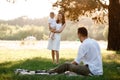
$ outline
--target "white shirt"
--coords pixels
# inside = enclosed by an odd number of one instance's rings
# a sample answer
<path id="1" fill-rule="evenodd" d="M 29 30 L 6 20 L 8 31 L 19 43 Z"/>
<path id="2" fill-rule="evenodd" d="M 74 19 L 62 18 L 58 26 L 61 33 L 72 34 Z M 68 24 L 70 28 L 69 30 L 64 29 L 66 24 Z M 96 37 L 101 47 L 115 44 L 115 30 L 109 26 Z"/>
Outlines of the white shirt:
<path id="1" fill-rule="evenodd" d="M 88 66 L 92 74 L 97 75 L 102 75 L 103 73 L 102 59 L 99 45 L 98 44 L 95 40 L 88 38 L 84 40 L 82 44 L 81 44 L 79 48 L 77 58 L 76 56 L 75 62 L 79 63 L 78 64 L 82 61 L 84 64 L 88 64 Z"/>
<path id="2" fill-rule="evenodd" d="M 49 20 L 48 18 L 48 23 L 49 23 L 51 28 L 56 28 L 56 20 L 51 18 Z"/>

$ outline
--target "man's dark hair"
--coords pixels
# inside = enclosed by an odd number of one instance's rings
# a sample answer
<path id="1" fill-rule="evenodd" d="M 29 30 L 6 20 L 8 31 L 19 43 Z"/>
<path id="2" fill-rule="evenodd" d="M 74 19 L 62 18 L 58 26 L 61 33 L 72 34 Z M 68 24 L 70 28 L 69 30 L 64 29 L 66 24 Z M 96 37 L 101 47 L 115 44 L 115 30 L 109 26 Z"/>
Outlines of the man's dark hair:
<path id="1" fill-rule="evenodd" d="M 85 37 L 86 36 L 87 38 L 88 34 L 87 29 L 85 27 L 82 27 L 78 28 L 78 34 L 80 34 Z"/>

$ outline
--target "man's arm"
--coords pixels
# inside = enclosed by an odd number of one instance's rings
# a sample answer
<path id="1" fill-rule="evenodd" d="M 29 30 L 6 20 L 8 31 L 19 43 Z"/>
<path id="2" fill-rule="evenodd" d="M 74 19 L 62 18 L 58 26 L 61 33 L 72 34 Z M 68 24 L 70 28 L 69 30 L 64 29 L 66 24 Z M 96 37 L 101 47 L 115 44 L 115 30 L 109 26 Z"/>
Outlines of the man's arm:
<path id="1" fill-rule="evenodd" d="M 61 33 L 64 29 L 66 25 L 65 23 L 59 30 L 54 30 L 51 32 L 57 33 Z"/>
<path id="2" fill-rule="evenodd" d="M 85 46 L 86 45 L 81 44 L 79 48 L 77 56 L 73 62 L 71 63 L 76 64 L 78 65 L 81 61 L 84 56 L 85 56 L 87 49 Z"/>

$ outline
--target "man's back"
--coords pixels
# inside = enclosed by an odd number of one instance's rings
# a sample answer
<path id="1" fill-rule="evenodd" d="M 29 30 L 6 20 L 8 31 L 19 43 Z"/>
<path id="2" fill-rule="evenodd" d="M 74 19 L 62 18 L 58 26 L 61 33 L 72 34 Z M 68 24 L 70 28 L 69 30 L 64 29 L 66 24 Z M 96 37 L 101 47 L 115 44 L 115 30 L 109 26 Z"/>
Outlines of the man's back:
<path id="1" fill-rule="evenodd" d="M 83 42 L 80 46 L 78 53 L 78 58 L 77 56 L 76 61 L 80 63 L 82 60 L 84 64 L 87 64 L 91 72 L 95 75 L 102 75 L 103 73 L 102 64 L 102 60 L 100 50 L 98 43 L 94 40 L 89 38 L 87 38 L 87 39 L 83 41 Z"/>

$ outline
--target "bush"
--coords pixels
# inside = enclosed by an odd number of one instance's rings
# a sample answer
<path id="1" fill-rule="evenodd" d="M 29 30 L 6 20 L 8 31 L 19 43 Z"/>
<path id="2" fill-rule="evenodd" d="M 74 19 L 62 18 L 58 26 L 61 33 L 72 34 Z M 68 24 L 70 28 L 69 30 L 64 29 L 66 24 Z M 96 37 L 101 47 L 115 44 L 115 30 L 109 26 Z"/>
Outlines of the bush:
<path id="1" fill-rule="evenodd" d="M 103 25 L 93 25 L 95 26 L 88 27 L 89 37 L 93 38 L 97 40 L 105 40 L 104 36 L 103 35 L 104 30 L 105 26 Z"/>
<path id="2" fill-rule="evenodd" d="M 47 33 L 46 34 L 48 33 L 45 28 L 46 27 L 41 26 L 27 25 L 26 25 L 22 27 L 18 26 L 20 27 L 16 26 L 12 26 L 4 24 L 5 25 L 1 24 L 3 25 L 0 25 L 0 39 L 5 40 L 21 40 L 27 37 L 28 36 L 35 36 L 38 40 L 43 39 L 43 35 L 44 36 L 43 34 Z"/>
<path id="3" fill-rule="evenodd" d="M 104 28 L 103 35 L 106 41 L 108 37 L 108 26 L 107 26 Z"/>
<path id="4" fill-rule="evenodd" d="M 50 32 L 48 29 L 48 25 L 46 23 L 46 26 L 41 26 L 29 25 L 25 25 L 21 27 L 22 26 L 14 25 L 15 26 L 11 25 L 5 24 L 0 24 L 0 39 L 3 40 L 22 40 L 28 36 L 32 36 L 36 37 L 37 40 L 47 40 Z M 90 27 L 85 27 L 87 28 L 89 33 L 89 37 L 93 38 L 97 40 L 107 40 L 108 29 L 107 28 L 109 27 L 104 27 L 104 25 L 94 25 Z M 66 40 L 73 41 L 78 40 L 77 35 L 77 28 L 79 27 L 77 23 L 74 23 L 70 21 L 67 21 L 66 25 L 67 24 L 64 30 L 61 34 L 61 38 L 62 40 Z"/>

